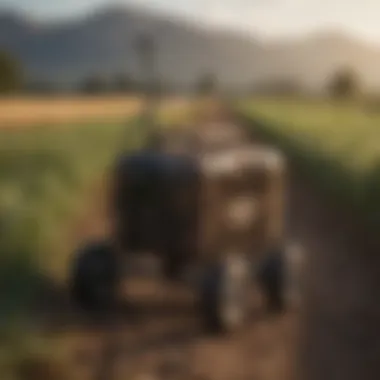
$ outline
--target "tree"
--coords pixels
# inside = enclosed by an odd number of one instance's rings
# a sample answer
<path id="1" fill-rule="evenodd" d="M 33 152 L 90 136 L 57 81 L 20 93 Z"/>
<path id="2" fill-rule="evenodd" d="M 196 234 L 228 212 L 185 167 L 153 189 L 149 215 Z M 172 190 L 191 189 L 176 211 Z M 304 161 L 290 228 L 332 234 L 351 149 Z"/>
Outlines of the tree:
<path id="1" fill-rule="evenodd" d="M 358 77 L 354 71 L 349 69 L 343 69 L 338 71 L 333 75 L 331 80 L 329 84 L 329 91 L 332 96 L 338 98 L 344 98 L 351 97 L 357 95 L 360 89 L 360 85 Z"/>
<path id="2" fill-rule="evenodd" d="M 33 81 L 26 84 L 24 88 L 27 93 L 39 95 L 46 95 L 55 94 L 60 92 L 58 86 L 48 81 L 40 80 L 42 81 Z"/>
<path id="3" fill-rule="evenodd" d="M 210 73 L 206 73 L 200 77 L 197 84 L 196 85 L 196 89 L 197 93 L 205 95 L 209 95 L 215 93 L 217 90 L 218 85 L 217 82 L 217 78 L 214 74 Z"/>
<path id="4" fill-rule="evenodd" d="M 169 85 L 168 85 L 161 80 L 157 79 L 151 83 L 150 89 L 151 93 L 155 96 L 161 96 L 169 91 Z"/>
<path id="5" fill-rule="evenodd" d="M 102 76 L 98 75 L 92 75 L 84 80 L 82 84 L 80 86 L 80 91 L 86 94 L 90 94 L 93 95 L 106 93 L 109 88 L 109 87 L 106 81 Z"/>
<path id="6" fill-rule="evenodd" d="M 112 91 L 119 93 L 131 93 L 137 90 L 138 86 L 138 85 L 135 80 L 126 74 L 118 74 L 120 75 L 116 75 L 111 85 Z"/>
<path id="7" fill-rule="evenodd" d="M 0 94 L 6 94 L 14 92 L 18 90 L 22 87 L 23 77 L 22 70 L 20 65 L 18 61 L 12 56 L 8 53 L 4 51 L 0 51 Z"/>
<path id="8" fill-rule="evenodd" d="M 302 89 L 299 83 L 295 80 L 291 78 L 275 78 L 270 80 L 264 81 L 260 83 L 253 86 L 253 93 L 268 95 L 281 95 L 288 96 L 297 95 L 301 93 Z"/>

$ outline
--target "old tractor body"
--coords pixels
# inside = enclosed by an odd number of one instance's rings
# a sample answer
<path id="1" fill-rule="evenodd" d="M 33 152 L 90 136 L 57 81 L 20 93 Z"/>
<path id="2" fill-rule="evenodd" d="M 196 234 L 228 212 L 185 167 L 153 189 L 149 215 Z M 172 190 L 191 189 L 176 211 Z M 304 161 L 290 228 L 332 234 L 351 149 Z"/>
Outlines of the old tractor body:
<path id="1" fill-rule="evenodd" d="M 100 253 L 92 255 L 88 247 L 77 257 L 72 281 L 76 290 L 76 297 L 83 305 L 92 305 L 92 310 L 106 310 L 112 302 L 117 284 L 121 280 L 116 269 L 122 267 L 121 260 L 126 257 L 152 252 L 162 261 L 163 273 L 169 281 L 181 281 L 190 270 L 196 273 L 197 282 L 192 284 L 198 293 L 200 313 L 208 327 L 220 330 L 229 330 L 241 325 L 247 316 L 247 301 L 253 265 L 259 261 L 265 253 L 281 241 L 283 233 L 283 221 L 285 164 L 282 155 L 272 149 L 251 144 L 235 125 L 216 125 L 201 130 L 162 136 L 155 148 L 124 155 L 118 159 L 113 175 L 111 205 L 113 225 L 112 244 L 103 245 L 103 263 Z"/>

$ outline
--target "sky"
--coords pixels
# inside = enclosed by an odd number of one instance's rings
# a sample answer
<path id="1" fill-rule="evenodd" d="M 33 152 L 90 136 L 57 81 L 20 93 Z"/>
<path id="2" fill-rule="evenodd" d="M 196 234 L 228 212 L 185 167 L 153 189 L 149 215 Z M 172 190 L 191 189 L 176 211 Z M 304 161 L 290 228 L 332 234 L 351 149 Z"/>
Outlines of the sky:
<path id="1" fill-rule="evenodd" d="M 76 17 L 92 11 L 101 6 L 116 4 L 135 4 L 166 11 L 193 19 L 218 25 L 240 29 L 258 34 L 264 37 L 273 38 L 291 37 L 301 35 L 323 29 L 334 30 L 341 30 L 371 42 L 380 43 L 380 0 L 0 0 L 0 9 L 15 9 L 39 18 L 57 19 Z"/>

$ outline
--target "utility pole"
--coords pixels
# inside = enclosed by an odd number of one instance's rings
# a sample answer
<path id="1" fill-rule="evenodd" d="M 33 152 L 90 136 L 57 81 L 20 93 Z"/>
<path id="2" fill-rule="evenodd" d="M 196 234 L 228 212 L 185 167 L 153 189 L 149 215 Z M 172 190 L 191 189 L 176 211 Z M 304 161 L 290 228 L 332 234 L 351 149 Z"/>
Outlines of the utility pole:
<path id="1" fill-rule="evenodd" d="M 135 50 L 136 50 L 142 74 L 142 87 L 144 98 L 144 103 L 141 116 L 142 122 L 142 127 L 145 127 L 147 131 L 148 145 L 155 141 L 155 113 L 158 101 L 156 92 L 155 61 L 155 44 L 152 35 L 147 33 L 141 33 L 136 40 Z M 101 360 L 100 359 L 98 370 L 95 375 L 95 380 L 113 380 L 115 377 L 115 366 L 118 356 L 121 351 L 123 341 L 123 337 L 120 332 L 122 327 L 119 321 L 111 321 L 106 323 L 103 340 L 103 350 Z"/>
<path id="2" fill-rule="evenodd" d="M 142 70 L 142 81 L 144 98 L 144 104 L 142 114 L 142 122 L 147 131 L 148 139 L 154 138 L 155 130 L 155 117 L 158 101 L 158 96 L 156 87 L 158 84 L 156 80 L 155 69 L 155 44 L 153 36 L 148 33 L 141 33 L 136 40 L 136 48 L 139 59 L 139 64 Z"/>

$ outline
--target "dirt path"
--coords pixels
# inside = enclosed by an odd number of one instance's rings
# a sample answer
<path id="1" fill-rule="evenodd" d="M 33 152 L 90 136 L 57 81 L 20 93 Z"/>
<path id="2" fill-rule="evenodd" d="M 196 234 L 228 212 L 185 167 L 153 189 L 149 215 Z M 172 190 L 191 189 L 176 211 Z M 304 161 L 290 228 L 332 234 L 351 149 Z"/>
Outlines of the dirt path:
<path id="1" fill-rule="evenodd" d="M 380 258 L 370 254 L 376 249 L 369 246 L 368 238 L 361 235 L 351 216 L 336 212 L 333 207 L 318 197 L 312 189 L 292 172 L 289 181 L 287 223 L 289 239 L 300 241 L 308 252 L 309 262 L 308 284 L 304 306 L 301 315 L 301 324 L 297 323 L 299 316 L 289 313 L 283 316 L 270 318 L 258 312 L 247 329 L 233 336 L 221 338 L 205 337 L 201 332 L 198 320 L 190 302 L 179 296 L 169 305 L 158 305 L 175 291 L 171 288 L 155 289 L 156 304 L 141 310 L 137 318 L 114 326 L 116 349 L 112 354 L 114 369 L 114 379 L 151 378 L 155 379 L 256 380 L 284 380 L 297 378 L 298 371 L 292 371 L 294 350 L 300 353 L 301 380 L 378 379 L 380 372 L 380 326 L 379 322 L 380 308 L 376 303 L 377 294 L 370 290 L 380 289 Z M 77 369 L 82 371 L 81 380 L 93 378 L 104 356 L 104 331 L 91 331 L 82 327 L 76 330 L 79 344 L 88 360 L 79 364 Z M 102 379 L 112 380 L 108 369 Z M 300 346 L 296 334 L 299 329 L 301 333 Z"/>
<path id="2" fill-rule="evenodd" d="M 302 182 L 293 180 L 292 188 L 293 210 L 291 225 L 294 231 L 302 240 L 309 252 L 308 281 L 306 292 L 304 313 L 302 317 L 302 333 L 301 347 L 302 379 L 313 380 L 321 379 L 332 380 L 342 379 L 349 380 L 365 379 L 371 380 L 380 379 L 380 306 L 378 300 L 380 289 L 380 262 L 378 241 L 368 234 L 353 216 L 341 210 L 337 211 L 333 205 L 321 201 L 310 188 Z"/>

